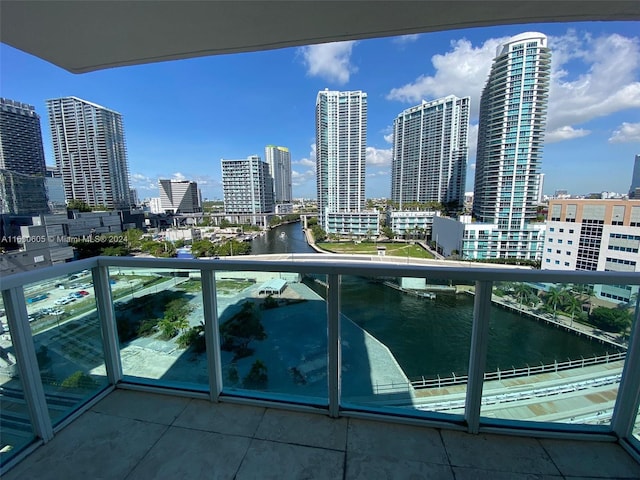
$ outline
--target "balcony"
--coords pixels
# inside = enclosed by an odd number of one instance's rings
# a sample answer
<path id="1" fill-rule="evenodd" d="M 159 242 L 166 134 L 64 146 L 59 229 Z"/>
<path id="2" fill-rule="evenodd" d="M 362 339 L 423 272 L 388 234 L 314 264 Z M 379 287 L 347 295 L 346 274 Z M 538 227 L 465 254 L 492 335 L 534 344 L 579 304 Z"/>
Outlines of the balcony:
<path id="1" fill-rule="evenodd" d="M 588 476 L 598 478 L 635 478 L 639 477 L 638 405 L 640 397 L 640 358 L 637 304 L 628 338 L 599 331 L 555 310 L 537 313 L 517 285 L 547 283 L 577 286 L 592 285 L 640 285 L 635 273 L 540 271 L 422 262 L 390 257 L 276 255 L 203 261 L 194 260 L 99 257 L 6 277 L 2 279 L 3 307 L 9 332 L 2 335 L 0 366 L 2 474 L 9 478 L 133 478 L 201 476 L 208 471 L 225 478 L 345 478 L 406 477 L 471 478 L 522 475 Z M 418 379 L 403 366 L 373 327 L 367 328 L 372 312 L 384 310 L 390 294 L 405 295 L 400 302 L 430 302 L 443 317 L 405 318 L 392 328 L 406 337 L 406 323 L 420 321 L 427 332 L 442 327 L 449 304 L 468 305 L 471 317 L 458 328 L 467 336 L 445 354 L 451 374 Z M 619 349 L 616 354 L 496 369 L 491 361 L 503 344 L 494 337 L 497 308 L 544 323 Z M 261 317 L 264 333 L 243 334 L 240 319 Z M 409 338 L 423 355 L 446 337 Z M 414 291 L 420 284 L 430 286 L 433 296 Z M 512 339 L 524 347 L 536 341 L 532 338 Z M 362 297 L 361 285 L 374 289 Z M 188 321 L 180 324 L 181 308 Z"/>

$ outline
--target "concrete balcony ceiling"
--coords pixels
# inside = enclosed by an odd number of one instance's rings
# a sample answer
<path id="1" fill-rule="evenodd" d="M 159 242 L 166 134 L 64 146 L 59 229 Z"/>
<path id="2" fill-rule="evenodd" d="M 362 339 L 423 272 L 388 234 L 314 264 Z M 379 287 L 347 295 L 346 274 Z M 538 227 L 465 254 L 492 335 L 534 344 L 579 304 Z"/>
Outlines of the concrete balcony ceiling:
<path id="1" fill-rule="evenodd" d="M 136 1 L 120 2 L 101 1 L 83 2 L 74 1 L 32 2 L 5 0 L 0 6 L 0 38 L 2 42 L 41 58 L 74 73 L 82 73 L 108 68 L 212 55 L 254 51 L 338 41 L 361 39 L 493 25 L 585 21 L 627 21 L 640 20 L 640 1 L 519 1 L 383 1 L 378 2 L 321 0 L 312 2 L 302 1 L 221 1 L 209 2 L 191 1 L 169 2 Z"/>

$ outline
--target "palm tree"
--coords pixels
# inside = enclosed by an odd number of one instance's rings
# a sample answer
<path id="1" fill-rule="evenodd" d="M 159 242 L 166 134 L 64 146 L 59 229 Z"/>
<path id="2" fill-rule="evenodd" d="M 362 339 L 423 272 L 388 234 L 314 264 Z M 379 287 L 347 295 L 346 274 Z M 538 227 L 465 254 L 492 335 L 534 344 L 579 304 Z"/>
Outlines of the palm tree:
<path id="1" fill-rule="evenodd" d="M 514 285 L 514 295 L 519 302 L 519 305 L 522 306 L 525 300 L 527 300 L 532 294 L 532 288 L 524 283 L 518 283 Z"/>
<path id="2" fill-rule="evenodd" d="M 572 326 L 573 320 L 575 315 L 582 312 L 582 305 L 579 299 L 573 295 L 569 295 L 565 297 L 566 302 L 564 310 L 566 313 L 571 315 L 571 321 L 570 326 Z"/>
<path id="3" fill-rule="evenodd" d="M 549 290 L 545 296 L 545 301 L 547 305 L 551 305 L 553 307 L 554 315 L 554 320 L 556 319 L 556 315 L 557 309 L 558 304 L 562 302 L 566 296 L 566 292 L 563 288 L 559 286 L 555 286 Z"/>

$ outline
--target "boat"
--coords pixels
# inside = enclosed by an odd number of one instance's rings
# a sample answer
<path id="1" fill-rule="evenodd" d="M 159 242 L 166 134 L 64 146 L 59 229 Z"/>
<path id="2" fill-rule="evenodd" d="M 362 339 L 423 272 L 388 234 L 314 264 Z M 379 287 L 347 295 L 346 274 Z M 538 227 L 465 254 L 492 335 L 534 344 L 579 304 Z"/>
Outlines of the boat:
<path id="1" fill-rule="evenodd" d="M 287 235 L 284 231 L 279 234 L 279 239 L 285 241 L 287 239 Z"/>

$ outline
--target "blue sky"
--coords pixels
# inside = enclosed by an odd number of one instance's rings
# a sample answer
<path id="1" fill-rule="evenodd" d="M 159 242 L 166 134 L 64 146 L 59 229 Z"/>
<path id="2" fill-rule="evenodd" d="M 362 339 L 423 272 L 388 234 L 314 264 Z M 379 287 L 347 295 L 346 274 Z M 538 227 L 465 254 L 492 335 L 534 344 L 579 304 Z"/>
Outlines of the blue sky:
<path id="1" fill-rule="evenodd" d="M 315 198 L 314 108 L 317 91 L 327 88 L 334 90 L 362 90 L 368 93 L 368 143 L 366 193 L 369 198 L 390 196 L 391 130 L 394 118 L 407 107 L 450 94 L 471 96 L 472 108 L 467 190 L 472 190 L 479 95 L 488 74 L 498 43 L 525 30 L 546 33 L 552 52 L 552 80 L 542 171 L 545 175 L 544 193 L 549 194 L 560 188 L 576 194 L 605 191 L 626 193 L 630 186 L 634 155 L 640 154 L 640 43 L 638 23 L 586 23 L 530 25 L 470 29 L 194 59 L 111 69 L 77 76 L 4 44 L 0 45 L 0 95 L 34 105 L 41 116 L 47 164 L 54 164 L 45 104 L 46 99 L 74 95 L 120 112 L 123 116 L 132 184 L 141 198 L 158 196 L 157 178 L 184 178 L 197 181 L 207 199 L 222 199 L 220 158 L 244 158 L 255 153 L 263 157 L 265 144 L 288 146 L 291 152 L 295 197 Z"/>

